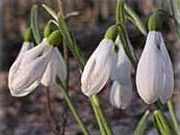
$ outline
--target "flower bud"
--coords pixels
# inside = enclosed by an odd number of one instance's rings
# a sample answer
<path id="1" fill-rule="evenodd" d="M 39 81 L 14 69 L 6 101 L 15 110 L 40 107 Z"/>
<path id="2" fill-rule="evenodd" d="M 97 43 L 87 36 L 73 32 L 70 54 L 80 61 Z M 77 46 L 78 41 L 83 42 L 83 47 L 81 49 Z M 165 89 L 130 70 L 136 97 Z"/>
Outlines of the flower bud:
<path id="1" fill-rule="evenodd" d="M 62 36 L 60 31 L 58 30 L 55 31 L 51 33 L 53 34 L 49 34 L 51 35 L 47 38 L 47 42 L 50 44 L 48 45 L 57 46 L 62 43 Z"/>
<path id="2" fill-rule="evenodd" d="M 96 94 L 100 92 L 105 85 L 109 79 L 111 74 L 112 64 L 113 52 L 113 48 L 114 44 L 112 40 L 107 39 L 103 39 L 100 43 L 96 49 L 90 57 L 85 66 L 81 78 L 81 89 L 84 94 L 88 96 L 91 96 Z"/>
<path id="3" fill-rule="evenodd" d="M 168 21 L 168 15 L 164 13 L 164 11 L 160 9 L 158 10 L 151 15 L 148 20 L 148 27 L 149 31 L 159 31 L 163 30 L 164 25 L 163 24 Z"/>
<path id="4" fill-rule="evenodd" d="M 47 24 L 44 29 L 44 37 L 47 38 L 49 37 L 52 32 L 56 30 L 56 27 L 54 23 L 52 23 L 51 19 Z"/>
<path id="5" fill-rule="evenodd" d="M 172 64 L 168 53 L 162 36 L 160 32 L 159 32 L 152 31 L 148 33 L 148 35 L 145 46 L 139 61 L 137 69 L 136 79 L 137 89 L 140 96 L 144 101 L 148 104 L 154 103 L 157 99 L 160 99 L 163 103 L 167 102 L 168 98 L 170 98 L 173 92 L 174 86 L 174 78 Z"/>
<path id="6" fill-rule="evenodd" d="M 117 25 L 111 25 L 113 26 L 109 27 L 105 34 L 105 38 L 109 39 L 113 41 L 115 41 L 117 36 L 119 32 L 119 29 Z"/>

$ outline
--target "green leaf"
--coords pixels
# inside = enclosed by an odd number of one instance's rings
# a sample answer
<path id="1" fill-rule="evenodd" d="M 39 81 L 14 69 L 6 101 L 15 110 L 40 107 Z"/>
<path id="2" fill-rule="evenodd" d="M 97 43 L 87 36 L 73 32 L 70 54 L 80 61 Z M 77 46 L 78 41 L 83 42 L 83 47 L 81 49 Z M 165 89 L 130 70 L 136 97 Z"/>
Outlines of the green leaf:
<path id="1" fill-rule="evenodd" d="M 140 31 L 143 35 L 147 35 L 147 31 L 145 26 L 143 22 L 142 22 L 140 18 L 133 10 L 134 9 L 132 9 L 127 5 L 125 3 L 125 10 L 128 16 L 128 20 L 136 26 Z"/>
<path id="2" fill-rule="evenodd" d="M 31 10 L 31 24 L 30 25 L 32 30 L 33 36 L 35 40 L 36 44 L 39 44 L 41 40 L 41 36 L 39 31 L 38 22 L 38 6 L 36 5 L 34 5 Z"/>
<path id="3" fill-rule="evenodd" d="M 155 120 L 157 123 L 157 125 L 158 129 L 162 135 L 172 135 L 171 129 L 170 128 L 169 123 L 167 119 L 163 113 L 159 110 L 155 110 L 154 112 L 154 116 Z"/>
<path id="4" fill-rule="evenodd" d="M 58 21 L 58 17 L 55 11 L 46 5 L 44 3 L 42 6 L 49 14 L 51 16 L 57 21 Z"/>
<path id="5" fill-rule="evenodd" d="M 150 114 L 149 110 L 147 110 L 142 117 L 139 122 L 135 130 L 134 135 L 144 135 L 145 134 L 145 130 L 147 126 L 148 118 L 149 114 Z"/>
<path id="6" fill-rule="evenodd" d="M 172 101 L 171 98 L 168 102 L 168 108 L 171 116 L 172 122 L 172 127 L 173 127 L 175 132 L 176 132 L 177 135 L 180 135 L 180 128 L 177 120 L 175 111 L 174 110 L 174 106 Z"/>

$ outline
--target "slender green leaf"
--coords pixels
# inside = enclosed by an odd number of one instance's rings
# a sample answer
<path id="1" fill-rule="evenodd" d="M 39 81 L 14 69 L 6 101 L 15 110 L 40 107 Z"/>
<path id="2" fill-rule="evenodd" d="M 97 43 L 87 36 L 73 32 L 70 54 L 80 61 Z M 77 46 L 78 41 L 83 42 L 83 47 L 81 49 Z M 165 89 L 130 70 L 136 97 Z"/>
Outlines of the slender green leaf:
<path id="1" fill-rule="evenodd" d="M 33 36 L 37 45 L 38 44 L 41 42 L 41 36 L 39 31 L 38 22 L 38 6 L 36 5 L 34 5 L 31 10 L 31 24 L 30 25 L 32 30 Z"/>
<path id="2" fill-rule="evenodd" d="M 134 135 L 144 135 L 145 134 L 145 130 L 147 127 L 148 117 L 150 113 L 149 110 L 147 110 L 142 117 L 139 122 L 135 130 Z"/>
<path id="3" fill-rule="evenodd" d="M 180 135 L 180 129 L 176 116 L 174 109 L 173 103 L 170 99 L 168 102 L 168 107 L 172 120 L 173 124 L 172 124 L 175 132 L 176 132 L 177 135 Z"/>
<path id="4" fill-rule="evenodd" d="M 162 135 L 171 135 L 172 133 L 170 128 L 169 123 L 167 119 L 163 113 L 159 110 L 155 110 L 157 111 L 154 111 L 154 116 L 156 120 L 157 124 L 158 127 Z"/>
<path id="5" fill-rule="evenodd" d="M 142 34 L 147 35 L 147 31 L 145 26 L 143 22 L 142 22 L 140 18 L 133 10 L 134 9 L 131 9 L 128 5 L 124 4 L 126 5 L 124 7 L 126 12 L 128 16 L 129 21 L 131 21 L 131 23 L 132 23 L 139 29 Z"/>
<path id="6" fill-rule="evenodd" d="M 43 4 L 42 6 L 49 14 L 51 16 L 57 21 L 58 21 L 58 16 L 54 10 L 47 6 L 48 5 Z"/>

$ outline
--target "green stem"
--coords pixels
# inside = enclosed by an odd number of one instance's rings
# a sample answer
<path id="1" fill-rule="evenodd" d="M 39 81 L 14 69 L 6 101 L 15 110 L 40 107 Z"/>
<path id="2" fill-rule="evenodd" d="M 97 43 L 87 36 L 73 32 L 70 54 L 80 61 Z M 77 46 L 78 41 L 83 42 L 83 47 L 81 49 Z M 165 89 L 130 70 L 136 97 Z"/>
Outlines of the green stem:
<path id="1" fill-rule="evenodd" d="M 105 115 L 102 109 L 100 109 L 101 107 L 100 101 L 98 96 L 95 95 L 91 97 L 91 101 L 97 106 L 96 110 L 98 111 L 98 114 L 101 119 L 103 124 L 104 124 L 104 127 L 106 131 L 107 135 L 112 135 L 113 134 L 111 128 L 110 127 L 110 123 L 106 120 L 104 116 L 105 116 Z"/>
<path id="2" fill-rule="evenodd" d="M 96 104 L 94 104 L 93 98 L 90 98 L 90 100 L 92 108 L 94 111 L 95 116 L 98 123 L 101 135 L 107 135 L 105 130 L 104 127 L 104 126 L 101 119 L 100 115 L 98 111 L 98 108 Z"/>
<path id="3" fill-rule="evenodd" d="M 80 117 L 73 104 L 64 86 L 59 84 L 59 86 L 58 84 L 59 88 L 62 92 L 64 96 L 66 102 L 69 108 L 72 113 L 80 128 L 81 128 L 84 135 L 89 135 L 89 133 L 87 129 L 83 123 Z"/>
<path id="4" fill-rule="evenodd" d="M 124 0 L 117 0 L 116 13 L 116 24 L 124 24 L 125 22 L 125 16 L 124 3 L 125 3 Z"/>
<path id="5" fill-rule="evenodd" d="M 180 130 L 178 122 L 176 116 L 174 109 L 172 100 L 170 99 L 167 104 L 168 106 L 168 107 L 172 120 L 174 126 L 173 126 L 177 135 L 180 135 Z"/>

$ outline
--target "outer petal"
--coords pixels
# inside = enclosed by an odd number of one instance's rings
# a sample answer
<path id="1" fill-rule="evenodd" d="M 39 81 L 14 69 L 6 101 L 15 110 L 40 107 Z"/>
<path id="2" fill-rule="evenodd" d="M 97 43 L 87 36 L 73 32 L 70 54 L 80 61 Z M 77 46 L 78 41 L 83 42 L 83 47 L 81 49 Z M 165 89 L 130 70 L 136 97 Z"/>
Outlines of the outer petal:
<path id="1" fill-rule="evenodd" d="M 111 79 L 114 80 L 119 80 L 117 81 L 121 82 L 121 84 L 127 84 L 127 82 L 129 82 L 131 78 L 131 72 L 132 66 L 123 48 L 121 41 L 120 42 L 119 38 L 117 38 L 116 43 L 117 44 L 119 48 L 117 54 L 118 55 L 114 58 L 113 62 L 113 66 L 112 68 Z"/>
<path id="2" fill-rule="evenodd" d="M 114 43 L 110 40 L 106 39 L 103 39 L 95 51 L 90 57 L 86 65 L 82 74 L 81 81 L 81 87 L 82 91 L 85 95 L 90 96 L 96 94 L 101 91 L 101 90 L 107 82 L 109 78 L 111 73 L 112 63 L 113 51 L 113 47 Z"/>
<path id="3" fill-rule="evenodd" d="M 159 98 L 161 94 L 161 90 L 163 89 L 163 69 L 161 55 L 160 45 L 160 41 L 158 39 L 157 41 L 156 33 L 154 32 L 149 32 L 145 46 L 145 47 L 142 54 L 138 64 L 137 71 L 136 79 L 137 89 L 139 94 L 144 101 L 149 104 L 153 103 Z"/>
<path id="4" fill-rule="evenodd" d="M 41 80 L 41 83 L 46 86 L 54 85 L 55 84 L 56 76 L 57 76 L 62 80 L 60 81 L 65 81 L 67 75 L 66 66 L 62 56 L 58 50 L 58 48 L 53 48 L 53 50 L 52 55 L 49 62 L 48 63 L 45 73 L 44 72 L 43 76 Z"/>
<path id="5" fill-rule="evenodd" d="M 57 77 L 59 77 L 61 81 L 65 81 L 67 77 L 67 70 L 65 62 L 61 54 L 58 49 L 59 48 L 55 48 L 56 54 L 56 60 L 54 62 L 55 66 L 56 64 L 57 70 Z"/>
<path id="6" fill-rule="evenodd" d="M 16 59 L 12 65 L 11 66 L 9 70 L 8 81 L 8 85 L 11 90 L 12 86 L 11 88 L 12 81 L 16 76 L 13 75 L 17 72 L 17 71 L 21 62 L 23 53 L 24 53 L 28 50 L 32 48 L 33 48 L 34 44 L 29 42 L 24 42 L 18 55 Z"/>
<path id="7" fill-rule="evenodd" d="M 160 46 L 161 50 L 163 69 L 163 86 L 164 86 L 161 93 L 160 98 L 162 103 L 168 102 L 166 101 L 172 96 L 174 87 L 174 76 L 173 69 L 172 65 L 171 60 L 170 58 L 167 50 L 162 36 L 160 32 L 159 34 L 158 32 L 157 37 L 158 35 L 161 42 Z"/>
<path id="8" fill-rule="evenodd" d="M 52 48 L 50 46 L 47 50 L 47 46 L 45 44 L 43 49 L 42 45 L 40 45 L 28 51 L 21 56 L 22 58 L 18 69 L 14 75 L 15 77 L 12 83 L 11 93 L 14 93 L 11 95 L 18 96 L 24 96 L 28 94 L 32 91 L 33 91 L 35 87 L 37 87 L 47 66 L 49 59 L 51 56 L 52 52 Z"/>
<path id="9" fill-rule="evenodd" d="M 110 101 L 113 106 L 119 108 L 123 109 L 127 108 L 131 101 L 132 97 L 132 85 L 130 81 L 129 84 L 125 85 L 122 84 L 117 81 L 114 81 L 112 87 L 111 86 L 110 97 Z"/>
<path id="10" fill-rule="evenodd" d="M 56 60 L 55 50 L 53 47 L 52 55 L 49 61 L 45 71 L 42 77 L 41 82 L 44 86 L 49 86 L 54 84 L 57 71 L 56 70 L 56 66 L 54 64 L 55 58 Z"/>

